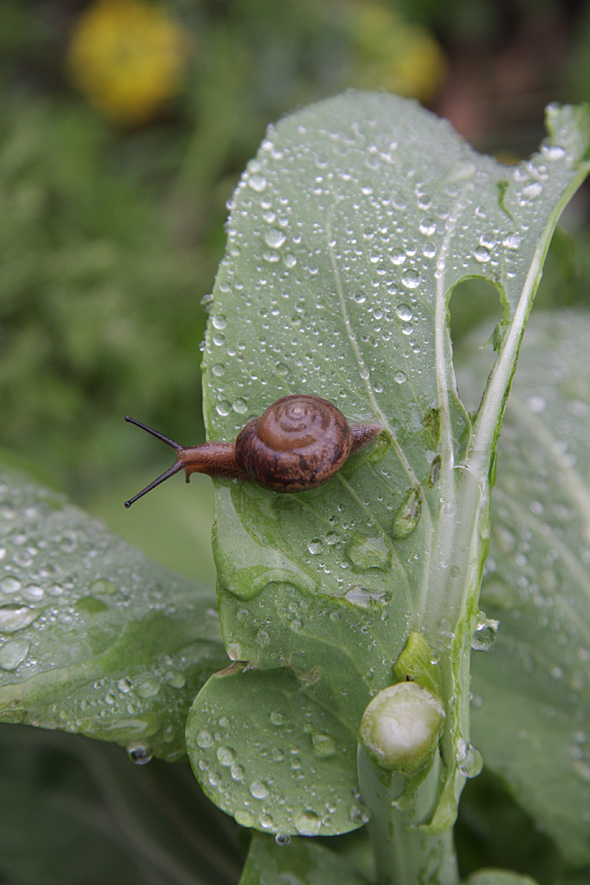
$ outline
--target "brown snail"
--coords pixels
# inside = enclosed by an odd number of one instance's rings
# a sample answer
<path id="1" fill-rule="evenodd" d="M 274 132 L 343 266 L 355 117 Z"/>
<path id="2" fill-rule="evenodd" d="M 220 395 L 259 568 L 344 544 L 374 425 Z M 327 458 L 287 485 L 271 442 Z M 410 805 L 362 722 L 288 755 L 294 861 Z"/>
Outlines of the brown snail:
<path id="1" fill-rule="evenodd" d="M 192 472 L 205 473 L 213 477 L 253 480 L 263 486 L 278 492 L 294 492 L 315 488 L 328 480 L 343 466 L 349 455 L 371 442 L 382 431 L 380 425 L 370 423 L 349 425 L 343 414 L 330 402 L 320 397 L 308 395 L 290 395 L 277 400 L 258 418 L 253 419 L 242 429 L 234 443 L 210 442 L 190 447 L 184 447 L 128 416 L 125 420 L 140 427 L 176 450 L 177 462 L 140 492 L 124 503 L 127 507 L 170 476 L 185 469 L 187 483 Z"/>

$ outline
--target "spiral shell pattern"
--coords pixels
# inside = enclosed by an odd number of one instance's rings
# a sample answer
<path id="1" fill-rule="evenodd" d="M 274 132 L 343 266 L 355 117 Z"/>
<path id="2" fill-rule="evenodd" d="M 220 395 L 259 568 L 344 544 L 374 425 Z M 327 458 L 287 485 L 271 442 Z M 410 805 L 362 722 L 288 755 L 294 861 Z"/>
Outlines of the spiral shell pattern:
<path id="1" fill-rule="evenodd" d="M 352 443 L 351 429 L 345 417 L 333 404 L 322 398 L 306 395 L 293 395 L 279 399 L 265 411 L 263 415 L 250 421 L 240 433 L 236 441 L 235 452 L 238 465 L 260 484 L 277 492 L 294 492 L 316 487 L 330 479 L 343 465 L 351 451 Z"/>

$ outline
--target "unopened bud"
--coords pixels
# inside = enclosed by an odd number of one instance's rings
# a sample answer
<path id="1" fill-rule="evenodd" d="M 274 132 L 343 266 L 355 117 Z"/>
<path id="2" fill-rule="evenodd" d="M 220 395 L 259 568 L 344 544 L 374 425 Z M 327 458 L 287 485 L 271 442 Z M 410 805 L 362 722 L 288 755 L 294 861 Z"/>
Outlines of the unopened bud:
<path id="1" fill-rule="evenodd" d="M 435 751 L 445 718 L 444 708 L 439 698 L 414 682 L 402 682 L 384 689 L 369 703 L 363 715 L 359 733 L 359 740 L 375 763 L 383 769 L 413 775 L 427 767 Z"/>

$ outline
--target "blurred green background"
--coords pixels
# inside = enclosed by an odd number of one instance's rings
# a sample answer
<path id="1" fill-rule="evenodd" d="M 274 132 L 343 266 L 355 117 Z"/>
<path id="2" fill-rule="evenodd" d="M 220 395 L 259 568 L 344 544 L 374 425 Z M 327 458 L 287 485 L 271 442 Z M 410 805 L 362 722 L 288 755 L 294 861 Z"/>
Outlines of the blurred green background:
<path id="1" fill-rule="evenodd" d="M 26 466 L 44 481 L 68 491 L 74 499 L 169 566 L 210 583 L 215 579 L 210 555 L 211 491 L 208 479 L 194 476 L 189 490 L 178 477 L 126 512 L 122 502 L 165 468 L 171 459 L 164 447 L 122 421 L 126 412 L 188 445 L 203 440 L 199 365 L 207 299 L 224 246 L 226 203 L 247 160 L 254 154 L 268 124 L 299 106 L 351 87 L 384 89 L 415 97 L 446 118 L 477 148 L 511 162 L 534 150 L 543 134 L 543 108 L 551 101 L 579 101 L 590 97 L 590 8 L 587 3 L 552 0 L 281 0 L 172 0 L 157 3 L 146 0 L 38 0 L 1 0 L 0 13 L 0 440 L 4 459 Z M 587 192 L 580 193 L 555 237 L 540 297 L 541 306 L 587 302 L 590 261 Z M 452 298 L 455 342 L 482 313 L 497 309 L 496 296 L 475 303 L 465 287 Z"/>

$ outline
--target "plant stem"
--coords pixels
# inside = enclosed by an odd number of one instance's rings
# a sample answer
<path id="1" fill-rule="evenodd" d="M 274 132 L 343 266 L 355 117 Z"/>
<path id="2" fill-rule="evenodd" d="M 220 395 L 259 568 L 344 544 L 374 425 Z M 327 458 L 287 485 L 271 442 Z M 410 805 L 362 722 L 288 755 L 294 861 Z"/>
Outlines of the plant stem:
<path id="1" fill-rule="evenodd" d="M 368 827 L 374 854 L 378 885 L 414 885 L 432 883 L 439 885 L 457 885 L 459 878 L 453 843 L 452 830 L 433 834 L 419 827 L 429 822 L 439 799 L 441 762 L 438 752 L 426 777 L 412 789 L 408 789 L 408 780 L 404 775 L 379 769 L 370 759 L 363 747 L 358 745 L 358 771 L 362 797 L 372 814 Z"/>

